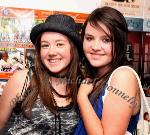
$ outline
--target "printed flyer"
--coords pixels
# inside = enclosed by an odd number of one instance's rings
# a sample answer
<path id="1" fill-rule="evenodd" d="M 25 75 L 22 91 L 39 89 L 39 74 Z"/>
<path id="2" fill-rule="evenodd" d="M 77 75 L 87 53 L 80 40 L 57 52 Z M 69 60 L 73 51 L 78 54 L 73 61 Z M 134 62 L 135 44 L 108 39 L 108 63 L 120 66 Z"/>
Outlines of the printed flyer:
<path id="1" fill-rule="evenodd" d="M 10 78 L 10 77 L 15 71 L 23 69 L 25 64 L 24 63 L 24 48 L 4 48 L 0 47 L 0 78 L 6 78 L 4 79 Z"/>
<path id="2" fill-rule="evenodd" d="M 8 8 L 0 7 L 0 42 L 0 46 L 3 47 L 22 47 L 24 48 L 28 47 L 32 48 L 32 46 L 29 39 L 29 35 L 32 27 L 33 27 L 34 23 L 34 11 L 32 10 L 22 9 L 12 8 Z"/>
<path id="3" fill-rule="evenodd" d="M 125 17 L 129 17 L 142 18 L 143 16 L 143 1 L 141 0 L 101 0 L 101 5 L 99 6 L 109 6 L 114 8 L 120 11 Z"/>

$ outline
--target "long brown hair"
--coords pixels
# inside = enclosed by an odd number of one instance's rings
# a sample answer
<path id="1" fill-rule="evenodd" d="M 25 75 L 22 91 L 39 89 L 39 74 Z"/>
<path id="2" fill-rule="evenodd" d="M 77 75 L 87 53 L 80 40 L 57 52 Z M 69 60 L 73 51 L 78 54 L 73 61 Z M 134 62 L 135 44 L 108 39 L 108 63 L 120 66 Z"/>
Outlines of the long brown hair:
<path id="1" fill-rule="evenodd" d="M 82 39 L 84 39 L 85 31 L 87 24 L 89 23 L 92 27 L 103 30 L 108 36 L 111 40 L 113 44 L 113 46 L 112 50 L 114 50 L 112 53 L 113 58 L 111 63 L 111 67 L 107 73 L 106 73 L 102 76 L 97 76 L 97 69 L 91 66 L 86 58 L 85 59 L 90 76 L 97 80 L 95 80 L 93 81 L 97 83 L 96 84 L 94 88 L 94 90 L 91 94 L 92 98 L 93 96 L 95 100 L 97 99 L 100 93 L 100 89 L 105 85 L 110 75 L 114 69 L 120 66 L 125 64 L 126 60 L 126 54 L 127 36 L 128 30 L 126 21 L 123 15 L 117 10 L 113 8 L 105 6 L 105 7 L 98 8 L 93 11 L 88 17 L 83 26 L 82 32 L 81 33 Z M 109 29 L 110 33 L 109 35 L 106 31 L 105 32 L 99 24 L 100 23 L 104 24 L 104 25 Z"/>
<path id="2" fill-rule="evenodd" d="M 57 113 L 56 105 L 53 97 L 51 89 L 52 87 L 51 83 L 49 81 L 50 76 L 49 71 L 43 64 L 41 60 L 40 51 L 41 47 L 40 46 L 41 35 L 38 36 L 36 44 L 35 47 L 36 54 L 35 52 L 35 65 L 30 85 L 28 88 L 30 91 L 30 92 L 27 96 L 23 102 L 22 106 L 24 114 L 29 118 L 31 118 L 32 113 L 31 112 L 33 106 L 39 94 L 41 100 L 46 107 L 53 113 Z M 68 80 L 68 82 L 66 88 L 66 93 L 68 96 L 69 94 L 68 99 L 71 99 L 74 104 L 76 104 L 76 100 L 78 87 L 77 80 L 79 73 L 80 75 L 79 64 L 79 57 L 78 52 L 76 47 L 70 39 L 68 38 L 71 45 L 71 52 L 70 52 L 72 55 L 73 56 L 71 61 L 68 67 L 68 69 L 66 77 Z"/>

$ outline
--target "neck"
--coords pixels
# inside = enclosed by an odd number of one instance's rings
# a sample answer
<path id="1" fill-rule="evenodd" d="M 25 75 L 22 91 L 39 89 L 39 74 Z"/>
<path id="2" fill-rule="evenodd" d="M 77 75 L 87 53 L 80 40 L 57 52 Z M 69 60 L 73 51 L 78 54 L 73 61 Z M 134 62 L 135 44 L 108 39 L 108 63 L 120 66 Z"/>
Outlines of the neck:
<path id="1" fill-rule="evenodd" d="M 98 76 L 100 77 L 107 73 L 108 71 L 109 73 L 110 67 L 102 67 L 98 69 Z"/>
<path id="2" fill-rule="evenodd" d="M 66 89 L 67 81 L 65 79 L 55 78 L 51 77 L 53 78 L 50 78 L 50 84 L 52 93 L 57 97 L 62 98 L 68 98 L 69 96 L 70 95 L 66 94 Z"/>
<path id="3" fill-rule="evenodd" d="M 49 72 L 49 75 L 53 77 L 54 78 L 60 78 L 65 79 L 67 75 L 65 74 L 60 74 Z"/>

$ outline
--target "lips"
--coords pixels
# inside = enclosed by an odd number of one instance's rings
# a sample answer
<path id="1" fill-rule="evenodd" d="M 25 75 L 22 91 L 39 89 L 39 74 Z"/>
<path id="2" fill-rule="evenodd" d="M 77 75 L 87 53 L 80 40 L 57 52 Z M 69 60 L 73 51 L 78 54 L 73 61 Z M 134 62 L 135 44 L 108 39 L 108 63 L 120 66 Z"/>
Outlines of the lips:
<path id="1" fill-rule="evenodd" d="M 100 58 L 98 57 L 104 56 L 104 54 L 94 53 L 90 53 L 91 57 L 96 58 Z"/>
<path id="2" fill-rule="evenodd" d="M 59 58 L 55 58 L 57 59 L 49 59 L 49 62 L 52 64 L 57 64 L 62 60 Z"/>
<path id="3" fill-rule="evenodd" d="M 101 59 L 101 58 L 105 56 L 105 54 L 99 53 L 92 53 L 94 52 L 88 54 L 91 54 L 89 55 L 91 59 L 92 60 L 96 60 L 96 61 Z"/>
<path id="4" fill-rule="evenodd" d="M 106 54 L 94 53 L 90 53 L 91 55 L 96 56 L 102 56 Z"/>

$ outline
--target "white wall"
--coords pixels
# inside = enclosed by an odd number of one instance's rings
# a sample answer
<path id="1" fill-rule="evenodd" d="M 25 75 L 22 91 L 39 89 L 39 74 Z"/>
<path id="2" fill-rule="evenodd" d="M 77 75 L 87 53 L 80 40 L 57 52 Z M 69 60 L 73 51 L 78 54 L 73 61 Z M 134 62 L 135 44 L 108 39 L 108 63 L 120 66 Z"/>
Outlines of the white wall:
<path id="1" fill-rule="evenodd" d="M 85 13 L 89 13 L 98 6 L 100 5 L 100 1 L 102 0 L 0 0 L 0 6 L 9 7 L 27 8 L 35 9 L 48 10 L 64 11 L 69 12 L 76 12 Z"/>

